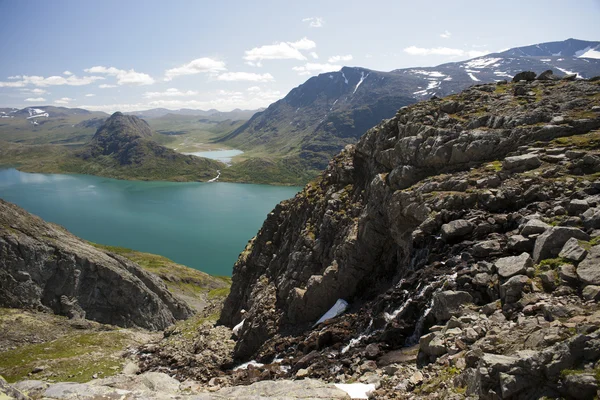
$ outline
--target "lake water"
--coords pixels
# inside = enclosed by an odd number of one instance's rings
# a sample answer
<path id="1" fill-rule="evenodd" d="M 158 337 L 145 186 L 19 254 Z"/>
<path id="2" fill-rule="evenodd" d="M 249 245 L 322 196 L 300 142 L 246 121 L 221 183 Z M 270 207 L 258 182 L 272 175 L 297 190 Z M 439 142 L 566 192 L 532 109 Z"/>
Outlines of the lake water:
<path id="1" fill-rule="evenodd" d="M 234 149 L 228 150 L 219 150 L 196 152 L 188 153 L 184 153 L 184 154 L 213 159 L 224 163 L 230 165 L 233 157 L 238 155 L 243 154 L 243 151 Z"/>
<path id="2" fill-rule="evenodd" d="M 231 275 L 233 264 L 249 239 L 256 235 L 268 213 L 282 200 L 293 197 L 300 188 L 262 185 L 223 183 L 186 183 L 125 181 L 86 175 L 34 174 L 20 172 L 14 169 L 0 170 L 0 198 L 16 204 L 48 221 L 60 224 L 77 236 L 96 243 L 132 248 L 141 251 L 163 255 L 179 263 L 216 275 Z"/>

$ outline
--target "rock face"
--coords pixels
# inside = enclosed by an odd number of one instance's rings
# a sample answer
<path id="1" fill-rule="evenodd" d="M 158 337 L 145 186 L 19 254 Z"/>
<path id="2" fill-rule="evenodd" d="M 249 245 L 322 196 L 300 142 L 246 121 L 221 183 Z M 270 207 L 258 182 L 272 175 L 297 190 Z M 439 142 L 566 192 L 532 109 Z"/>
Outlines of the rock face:
<path id="1" fill-rule="evenodd" d="M 144 271 L 136 264 L 122 257 L 98 249 L 69 233 L 62 227 L 48 223 L 16 206 L 0 200 L 0 306 L 7 307 L 43 309 L 73 318 L 83 318 L 126 327 L 137 326 L 149 329 L 163 329 L 179 319 L 184 319 L 191 315 L 191 310 L 187 305 L 175 299 L 157 277 Z"/>
<path id="2" fill-rule="evenodd" d="M 521 107 L 511 89 L 500 85 L 478 85 L 443 101 L 435 99 L 402 109 L 392 118 L 367 131 L 356 146 L 348 146 L 331 161 L 326 171 L 293 199 L 281 203 L 270 213 L 258 234 L 248 245 L 234 267 L 232 288 L 219 322 L 232 327 L 242 320 L 241 310 L 246 310 L 244 327 L 236 344 L 235 355 L 241 359 L 268 353 L 266 340 L 281 333 L 300 333 L 307 329 L 340 298 L 357 305 L 367 302 L 394 317 L 385 293 L 401 305 L 400 299 L 410 297 L 413 305 L 398 309 L 403 321 L 387 323 L 398 331 L 393 340 L 403 342 L 418 329 L 419 311 L 426 309 L 433 289 L 440 289 L 440 280 L 462 266 L 473 273 L 457 272 L 455 287 L 467 287 L 475 302 L 485 304 L 503 298 L 503 306 L 512 307 L 531 286 L 529 274 L 534 272 L 529 261 L 518 267 L 509 281 L 497 274 L 492 264 L 475 262 L 472 249 L 476 240 L 497 240 L 501 247 L 497 255 L 513 256 L 504 243 L 538 213 L 565 219 L 565 225 L 578 223 L 559 210 L 576 197 L 574 182 L 551 179 L 561 174 L 585 174 L 585 166 L 579 166 L 579 159 L 558 163 L 544 157 L 566 151 L 556 143 L 575 135 L 583 136 L 600 127 L 600 115 L 594 114 L 582 119 L 579 113 L 595 104 L 600 86 L 588 81 L 560 82 L 549 81 L 517 82 L 527 93 L 515 96 L 527 106 Z M 546 235 L 546 225 L 541 225 L 522 234 L 535 241 L 534 262 L 557 256 L 570 237 L 589 240 L 589 234 L 573 226 L 552 227 Z M 499 168 L 505 158 L 537 153 L 536 169 L 521 174 L 519 169 L 503 171 Z M 551 142 L 556 149 L 541 149 L 533 146 L 537 141 Z M 566 119 L 560 123 L 550 123 L 558 114 Z M 596 194 L 589 180 L 584 189 Z M 367 329 L 369 319 L 356 325 Z M 378 314 L 370 308 L 364 315 Z M 447 102 L 457 102 L 457 107 L 450 107 Z M 588 151 L 590 159 L 597 157 Z"/>

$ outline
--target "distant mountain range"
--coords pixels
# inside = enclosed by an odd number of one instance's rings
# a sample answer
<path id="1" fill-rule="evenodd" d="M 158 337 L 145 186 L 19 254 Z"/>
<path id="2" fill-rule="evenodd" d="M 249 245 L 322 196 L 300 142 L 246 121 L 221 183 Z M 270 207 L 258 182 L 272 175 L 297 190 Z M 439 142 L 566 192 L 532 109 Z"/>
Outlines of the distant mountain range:
<path id="1" fill-rule="evenodd" d="M 600 74 L 600 43 L 573 39 L 515 48 L 465 61 L 448 63 L 433 67 L 397 69 L 387 73 L 358 67 L 345 67 L 337 72 L 325 73 L 309 79 L 303 84 L 292 90 L 282 99 L 272 104 L 264 111 L 257 113 L 245 124 L 219 140 L 232 146 L 248 151 L 260 151 L 266 154 L 300 158 L 303 164 L 316 170 L 324 168 L 331 157 L 347 144 L 355 142 L 366 130 L 386 118 L 390 118 L 403 106 L 435 96 L 441 97 L 456 93 L 471 85 L 512 78 L 518 72 L 529 70 L 539 73 L 551 68 L 557 76 L 572 74 L 584 79 Z"/>
<path id="2" fill-rule="evenodd" d="M 164 117 L 170 115 L 196 116 L 205 117 L 211 117 L 212 120 L 225 120 L 229 119 L 234 120 L 248 119 L 257 112 L 264 110 L 264 108 L 253 110 L 247 110 L 235 109 L 228 112 L 224 112 L 214 109 L 206 110 L 183 109 L 175 110 L 171 110 L 163 108 L 156 108 L 153 109 L 129 112 L 123 112 L 127 115 L 134 115 L 138 117 L 147 119 Z"/>

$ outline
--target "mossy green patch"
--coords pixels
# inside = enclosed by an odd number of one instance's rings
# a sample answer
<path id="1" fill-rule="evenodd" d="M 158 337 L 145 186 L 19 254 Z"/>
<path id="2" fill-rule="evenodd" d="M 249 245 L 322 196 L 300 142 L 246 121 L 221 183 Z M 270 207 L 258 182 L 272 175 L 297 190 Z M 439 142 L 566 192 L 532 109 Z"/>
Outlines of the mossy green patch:
<path id="1" fill-rule="evenodd" d="M 94 373 L 104 377 L 116 374 L 124 362 L 118 353 L 123 350 L 131 340 L 128 335 L 119 331 L 106 332 L 88 333 L 64 336 L 50 342 L 26 345 L 0 354 L 0 375 L 4 376 L 8 382 L 13 382 L 27 378 L 29 373 L 36 367 L 44 367 L 43 375 L 48 372 L 52 373 L 52 379 L 59 381 L 85 382 L 91 380 Z"/>

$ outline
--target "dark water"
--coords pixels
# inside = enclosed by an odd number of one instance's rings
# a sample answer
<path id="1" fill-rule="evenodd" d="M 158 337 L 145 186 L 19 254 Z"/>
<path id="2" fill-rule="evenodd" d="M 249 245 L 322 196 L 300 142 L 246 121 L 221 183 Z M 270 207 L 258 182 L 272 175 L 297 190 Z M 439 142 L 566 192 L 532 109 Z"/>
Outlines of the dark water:
<path id="1" fill-rule="evenodd" d="M 163 255 L 179 263 L 216 275 L 231 275 L 233 264 L 249 239 L 257 233 L 267 215 L 280 200 L 293 197 L 300 188 L 262 185 L 223 183 L 184 183 L 124 181 L 85 175 L 33 174 L 20 172 L 14 169 L 0 170 L 0 198 L 16 204 L 48 221 L 60 224 L 76 235 L 92 242 L 123 247 Z"/>

